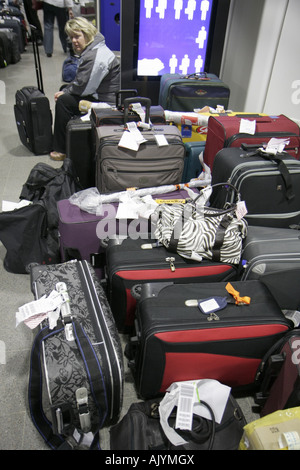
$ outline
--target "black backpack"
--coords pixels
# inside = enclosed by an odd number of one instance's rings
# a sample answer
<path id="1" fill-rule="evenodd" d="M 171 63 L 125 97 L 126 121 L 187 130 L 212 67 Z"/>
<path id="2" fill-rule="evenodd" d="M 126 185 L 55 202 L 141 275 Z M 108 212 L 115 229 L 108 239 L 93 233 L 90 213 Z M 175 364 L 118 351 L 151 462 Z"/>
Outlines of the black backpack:
<path id="1" fill-rule="evenodd" d="M 29 265 L 33 263 L 46 264 L 54 264 L 60 262 L 57 201 L 68 198 L 77 191 L 82 189 L 78 182 L 78 178 L 73 169 L 71 160 L 66 159 L 61 168 L 56 169 L 44 163 L 39 163 L 33 167 L 21 191 L 20 198 L 32 201 L 30 205 L 0 214 L 0 239 L 7 251 L 4 260 L 4 266 L 7 271 L 21 274 L 29 272 Z"/>

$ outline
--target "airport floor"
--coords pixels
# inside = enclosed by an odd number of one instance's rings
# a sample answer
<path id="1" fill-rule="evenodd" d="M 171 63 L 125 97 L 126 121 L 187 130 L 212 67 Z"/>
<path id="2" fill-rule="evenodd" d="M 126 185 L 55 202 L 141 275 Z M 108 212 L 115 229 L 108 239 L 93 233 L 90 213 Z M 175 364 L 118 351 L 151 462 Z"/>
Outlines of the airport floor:
<path id="1" fill-rule="evenodd" d="M 15 314 L 19 307 L 34 299 L 30 289 L 29 275 L 13 274 L 6 271 L 2 265 L 6 250 L 0 241 L 0 343 L 1 347 L 0 364 L 0 450 L 47 450 L 48 448 L 31 421 L 28 408 L 27 397 L 30 352 L 34 333 L 23 324 L 15 327 Z M 36 85 L 36 76 L 33 52 L 30 42 L 20 62 L 0 70 L 0 81 L 4 83 L 5 97 L 4 104 L 0 99 L 0 192 L 1 206 L 3 201 L 18 202 L 21 189 L 34 165 L 39 162 L 44 162 L 56 168 L 61 167 L 61 162 L 53 162 L 48 155 L 35 156 L 21 144 L 17 131 L 14 114 L 15 91 L 25 85 Z M 54 114 L 54 94 L 62 84 L 61 79 L 62 64 L 67 55 L 63 53 L 58 40 L 58 33 L 56 29 L 54 53 L 51 58 L 46 57 L 42 46 L 40 53 L 44 84 L 44 90 L 50 101 L 51 107 Z M 138 401 L 130 374 L 125 361 L 125 391 L 122 415 L 126 412 L 132 402 Z M 253 400 L 250 396 L 238 400 L 248 422 L 258 418 L 257 414 L 252 411 Z M 109 429 L 103 429 L 100 434 L 100 442 L 102 449 L 109 450 Z M 126 338 L 121 338 L 124 344 Z"/>

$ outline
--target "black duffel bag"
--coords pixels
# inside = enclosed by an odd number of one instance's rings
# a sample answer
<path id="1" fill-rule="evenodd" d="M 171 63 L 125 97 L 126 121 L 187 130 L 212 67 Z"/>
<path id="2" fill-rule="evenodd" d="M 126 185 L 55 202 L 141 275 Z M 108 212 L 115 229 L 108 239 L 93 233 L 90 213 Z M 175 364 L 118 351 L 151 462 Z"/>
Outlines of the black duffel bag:
<path id="1" fill-rule="evenodd" d="M 111 427 L 110 432 L 110 450 L 180 450 L 237 450 L 243 433 L 243 427 L 247 424 L 242 411 L 234 397 L 230 395 L 225 409 L 223 415 L 221 423 L 216 423 L 211 409 L 208 404 L 202 401 L 202 404 L 208 408 L 212 419 L 210 420 L 193 414 L 193 426 L 191 431 L 175 430 L 188 443 L 184 445 L 174 446 L 170 442 L 164 433 L 160 424 L 159 413 L 159 407 L 160 399 L 154 399 L 142 402 L 138 402 L 131 405 L 128 411 L 119 423 Z M 174 427 L 176 416 L 174 409 L 168 420 L 170 426 Z"/>

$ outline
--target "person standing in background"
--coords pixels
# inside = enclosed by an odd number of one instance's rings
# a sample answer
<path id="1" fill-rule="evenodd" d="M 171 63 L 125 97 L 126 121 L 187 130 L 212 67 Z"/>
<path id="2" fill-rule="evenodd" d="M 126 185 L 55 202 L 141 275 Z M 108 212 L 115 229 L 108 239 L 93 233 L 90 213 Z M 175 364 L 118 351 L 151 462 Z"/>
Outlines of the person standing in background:
<path id="1" fill-rule="evenodd" d="M 54 25 L 55 17 L 57 20 L 60 41 L 64 52 L 67 52 L 67 36 L 65 32 L 65 26 L 68 19 L 73 16 L 72 14 L 73 0 L 45 0 L 43 9 L 44 21 L 44 49 L 47 57 L 52 57 L 53 51 L 53 37 Z"/>
<path id="2" fill-rule="evenodd" d="M 32 0 L 23 0 L 23 3 L 26 15 L 27 20 L 30 26 L 34 26 L 36 29 L 36 33 L 38 44 L 38 45 L 42 45 L 43 43 L 43 33 L 42 29 L 38 15 L 37 10 L 33 8 L 33 4 Z"/>

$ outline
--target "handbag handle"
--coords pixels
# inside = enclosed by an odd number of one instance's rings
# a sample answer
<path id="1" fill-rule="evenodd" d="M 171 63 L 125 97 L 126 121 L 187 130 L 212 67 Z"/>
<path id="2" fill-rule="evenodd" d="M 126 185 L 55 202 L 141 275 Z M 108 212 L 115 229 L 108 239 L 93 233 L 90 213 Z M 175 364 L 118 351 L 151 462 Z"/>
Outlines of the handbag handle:
<path id="1" fill-rule="evenodd" d="M 240 200 L 240 194 L 235 186 L 230 183 L 226 183 L 216 183 L 212 185 L 211 184 L 211 188 L 222 187 L 228 188 L 228 187 L 232 189 L 235 194 L 236 198 L 236 202 L 239 202 Z M 227 214 L 231 212 L 235 209 L 235 205 L 228 208 L 227 208 L 222 211 L 222 210 L 215 214 L 217 216 L 224 214 Z M 201 197 L 202 193 L 206 188 L 204 188 L 204 189 L 200 191 L 200 193 L 192 202 L 196 209 L 196 201 Z"/>

